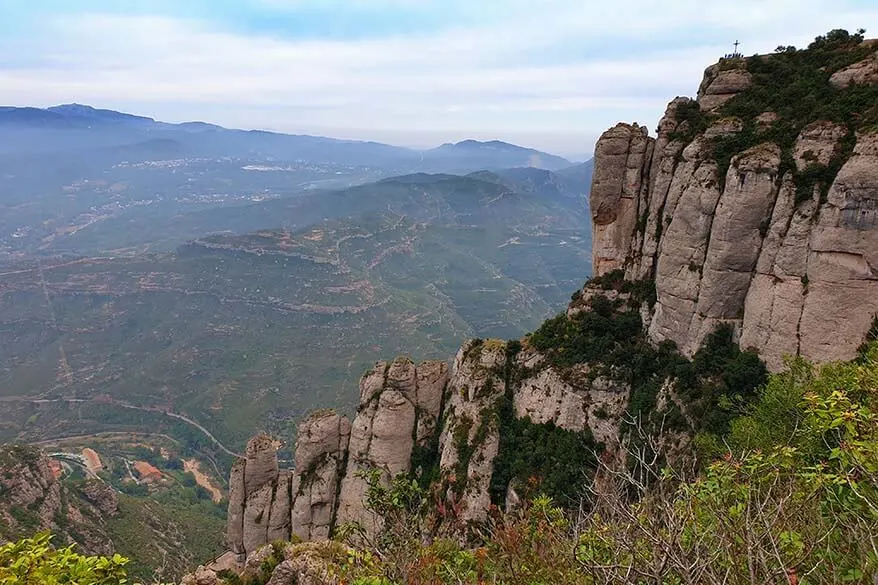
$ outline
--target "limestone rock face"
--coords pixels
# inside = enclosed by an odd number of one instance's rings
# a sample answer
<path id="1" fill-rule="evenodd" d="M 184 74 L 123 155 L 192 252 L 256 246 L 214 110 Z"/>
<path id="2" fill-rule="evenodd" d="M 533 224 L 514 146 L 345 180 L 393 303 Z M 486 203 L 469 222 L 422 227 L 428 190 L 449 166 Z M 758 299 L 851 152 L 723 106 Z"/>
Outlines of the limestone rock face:
<path id="1" fill-rule="evenodd" d="M 593 268 L 595 275 L 622 268 L 631 247 L 631 240 L 638 217 L 637 205 L 644 178 L 644 169 L 653 149 L 654 141 L 648 137 L 647 128 L 635 125 L 620 124 L 602 134 L 595 148 L 595 173 L 593 177 L 591 192 L 591 207 L 593 219 Z"/>
<path id="2" fill-rule="evenodd" d="M 850 85 L 871 85 L 878 84 L 878 51 L 872 55 L 861 61 L 840 70 L 833 74 L 830 78 L 830 83 L 837 88 L 844 88 Z"/>
<path id="3" fill-rule="evenodd" d="M 441 361 L 428 361 L 419 365 L 417 372 L 417 397 L 418 417 L 416 435 L 417 444 L 422 447 L 428 447 L 431 438 L 436 432 L 441 412 L 442 399 L 449 377 L 448 363 Z"/>
<path id="4" fill-rule="evenodd" d="M 358 522 L 368 531 L 375 531 L 380 525 L 381 519 L 365 511 L 364 502 L 368 482 L 360 473 L 377 468 L 385 482 L 399 473 L 410 471 L 413 450 L 416 444 L 428 442 L 435 430 L 447 377 L 447 365 L 441 362 L 425 362 L 418 366 L 407 358 L 397 358 L 391 362 L 378 362 L 374 368 L 363 376 L 360 383 L 361 400 L 357 415 L 351 427 L 347 464 L 340 486 L 338 511 L 336 523 Z"/>
<path id="5" fill-rule="evenodd" d="M 413 445 L 412 438 L 416 412 L 416 376 L 415 365 L 410 360 L 398 358 L 391 363 L 379 362 L 373 370 L 365 375 L 361 382 L 361 404 L 352 426 L 347 467 L 341 486 L 338 523 L 357 522 L 374 530 L 380 520 L 367 514 L 363 503 L 368 485 L 366 479 L 359 475 L 361 471 L 377 468 L 388 479 L 397 473 L 408 470 Z"/>
<path id="6" fill-rule="evenodd" d="M 658 134 L 648 172 L 648 182 L 639 201 L 638 210 L 640 217 L 647 217 L 642 234 L 634 237 L 635 243 L 630 253 L 631 259 L 625 276 L 632 279 L 651 278 L 654 271 L 661 229 L 666 226 L 663 217 L 667 196 L 672 184 L 678 157 L 682 154 L 686 145 L 681 141 L 674 138 L 674 133 L 686 126 L 686 122 L 678 122 L 676 116 L 677 108 L 692 103 L 691 98 L 677 97 L 669 104 L 658 126 Z"/>
<path id="7" fill-rule="evenodd" d="M 720 169 L 713 150 L 717 139 L 743 131 L 741 119 L 712 117 L 706 130 L 684 144 L 679 141 L 689 122 L 676 114 L 687 100 L 677 97 L 668 107 L 652 146 L 639 125 L 620 124 L 607 131 L 596 145 L 594 178 L 591 198 L 594 230 L 593 268 L 596 276 L 622 268 L 627 279 L 654 279 L 658 302 L 642 316 L 652 342 L 673 341 L 684 354 L 692 356 L 708 334 L 721 325 L 731 325 L 742 347 L 755 349 L 773 371 L 782 368 L 784 356 L 798 354 L 819 361 L 852 358 L 878 310 L 875 283 L 878 248 L 876 218 L 876 132 L 859 135 L 851 155 L 846 127 L 827 121 L 815 121 L 802 129 L 790 153 L 783 155 L 778 145 L 767 142 L 733 154 L 727 171 Z M 701 110 L 713 113 L 724 102 L 750 86 L 752 79 L 742 66 L 718 65 L 708 69 L 698 95 Z M 874 56 L 834 74 L 832 82 L 841 88 L 849 83 L 873 83 L 872 72 L 878 57 Z M 789 154 L 799 175 L 844 163 L 831 185 L 815 183 L 812 194 L 788 169 Z M 763 112 L 755 121 L 757 134 L 780 120 L 774 112 Z"/>
<path id="8" fill-rule="evenodd" d="M 229 485 L 229 504 L 227 522 L 227 538 L 230 550 L 239 555 L 246 555 L 268 542 L 270 519 L 279 479 L 277 452 L 280 444 L 265 433 L 260 433 L 249 441 L 243 458 L 239 458 L 233 463 Z M 285 520 L 275 520 L 272 535 L 284 535 Z M 277 505 L 279 511 L 283 510 L 283 505 L 280 501 Z"/>
<path id="9" fill-rule="evenodd" d="M 462 522 L 484 519 L 490 504 L 489 487 L 495 459 L 499 450 L 499 435 L 496 418 L 493 414 L 505 394 L 506 343 L 494 340 L 468 340 L 460 349 L 456 355 L 448 388 L 445 421 L 440 437 L 440 469 L 447 487 L 446 499 L 457 504 L 461 510 L 459 518 Z"/>
<path id="10" fill-rule="evenodd" d="M 718 120 L 714 123 L 704 132 L 703 136 L 706 138 L 713 138 L 735 134 L 741 132 L 743 128 L 743 123 L 741 119 L 736 117 L 729 117 Z"/>
<path id="11" fill-rule="evenodd" d="M 337 508 L 337 491 L 347 453 L 351 427 L 349 420 L 332 411 L 317 411 L 299 425 L 295 453 L 296 472 L 291 487 L 292 509 L 291 533 L 304 540 L 324 540 L 329 538 L 333 517 Z"/>
<path id="12" fill-rule="evenodd" d="M 702 281 L 692 322 L 685 336 L 673 339 L 687 356 L 695 353 L 705 337 L 723 323 L 740 326 L 743 315 L 744 302 L 760 249 L 762 239 L 761 228 L 773 209 L 777 193 L 777 178 L 781 157 L 780 148 L 773 144 L 762 144 L 742 153 L 732 160 L 723 191 L 714 214 L 705 263 L 701 272 Z"/>
<path id="13" fill-rule="evenodd" d="M 803 171 L 812 165 L 828 166 L 840 147 L 840 140 L 847 134 L 847 130 L 844 126 L 825 121 L 818 121 L 804 128 L 798 137 L 794 147 L 793 156 L 798 170 Z"/>
<path id="14" fill-rule="evenodd" d="M 769 128 L 776 122 L 781 118 L 776 112 L 767 111 L 758 115 L 755 120 L 758 128 L 761 130 L 765 130 Z"/>
<path id="15" fill-rule="evenodd" d="M 277 449 L 281 444 L 265 434 L 258 435 L 249 441 L 244 457 L 234 462 L 230 477 L 227 537 L 229 547 L 239 564 L 265 544 L 295 536 L 307 541 L 328 540 L 335 525 L 357 521 L 368 530 L 375 530 L 381 521 L 367 513 L 363 504 L 368 483 L 360 474 L 361 470 L 379 469 L 385 480 L 410 470 L 414 446 L 434 449 L 443 396 L 449 375 L 446 362 L 428 361 L 417 366 L 408 358 L 398 358 L 390 362 L 379 362 L 359 380 L 360 404 L 354 423 L 331 410 L 316 410 L 300 424 L 295 449 L 295 470 L 278 470 Z"/>
<path id="16" fill-rule="evenodd" d="M 794 205 L 795 187 L 790 176 L 786 176 L 783 182 L 771 217 L 770 224 L 746 299 L 740 343 L 744 347 L 759 348 L 769 367 L 773 369 L 781 368 L 784 355 L 795 355 L 799 352 L 798 329 L 804 301 L 805 286 L 804 281 L 807 269 L 808 244 L 812 222 L 819 203 L 813 199 L 798 207 Z"/>
<path id="17" fill-rule="evenodd" d="M 544 364 L 544 358 L 532 348 L 525 348 L 516 357 L 516 366 L 522 371 L 535 372 L 520 381 L 513 394 L 513 403 L 516 418 L 529 417 L 531 421 L 538 424 L 551 423 L 560 428 L 578 432 L 588 429 L 597 441 L 608 445 L 616 442 L 619 431 L 619 421 L 627 406 L 630 389 L 626 384 L 598 377 L 590 376 L 587 365 L 578 365 L 565 377 L 553 367 Z"/>
<path id="18" fill-rule="evenodd" d="M 250 552 L 269 542 L 268 535 L 268 527 L 274 494 L 275 485 L 271 483 L 266 483 L 253 492 L 247 494 L 244 507 L 243 524 L 243 540 L 242 544 L 245 551 Z"/>
<path id="19" fill-rule="evenodd" d="M 669 224 L 662 232 L 655 274 L 657 292 L 662 290 L 650 326 L 650 333 L 653 339 L 660 341 L 666 339 L 677 340 L 687 336 L 698 300 L 701 281 L 701 272 L 707 253 L 713 219 L 720 196 L 719 186 L 716 177 L 717 169 L 715 163 L 705 158 L 705 148 L 702 141 L 697 139 L 684 150 L 681 162 L 674 174 L 665 205 L 665 215 L 658 221 Z"/>
<path id="20" fill-rule="evenodd" d="M 214 571 L 201 566 L 199 566 L 193 574 L 184 576 L 181 582 L 181 585 L 219 585 L 220 581 L 217 575 Z"/>
<path id="21" fill-rule="evenodd" d="M 268 483 L 273 482 L 277 479 L 278 472 L 277 451 L 280 443 L 263 432 L 254 437 L 248 442 L 245 453 L 246 464 L 245 477 L 245 489 L 248 494 Z"/>
<path id="22" fill-rule="evenodd" d="M 726 69 L 721 69 L 719 63 L 707 69 L 705 73 L 705 78 L 698 92 L 698 102 L 702 109 L 708 111 L 716 109 L 733 97 L 750 86 L 752 82 L 752 77 L 749 72 L 742 68 Z"/>
<path id="23" fill-rule="evenodd" d="M 233 462 L 229 479 L 229 502 L 227 516 L 227 524 L 226 537 L 228 545 L 231 551 L 239 555 L 245 555 L 245 550 L 243 544 L 243 527 L 244 505 L 246 498 L 246 493 L 244 481 L 244 476 L 247 459 L 239 458 Z"/>
<path id="24" fill-rule="evenodd" d="M 267 529 L 266 542 L 273 542 L 279 540 L 286 540 L 290 538 L 291 532 L 291 494 L 292 472 L 287 470 L 279 471 L 277 482 L 273 493 L 271 505 L 269 512 Z"/>
<path id="25" fill-rule="evenodd" d="M 818 362 L 851 358 L 867 333 L 873 316 L 878 314 L 878 131 L 858 136 L 853 154 L 840 170 L 828 193 L 828 199 L 820 208 L 810 239 L 807 269 L 808 283 L 799 330 L 800 353 L 807 358 Z"/>

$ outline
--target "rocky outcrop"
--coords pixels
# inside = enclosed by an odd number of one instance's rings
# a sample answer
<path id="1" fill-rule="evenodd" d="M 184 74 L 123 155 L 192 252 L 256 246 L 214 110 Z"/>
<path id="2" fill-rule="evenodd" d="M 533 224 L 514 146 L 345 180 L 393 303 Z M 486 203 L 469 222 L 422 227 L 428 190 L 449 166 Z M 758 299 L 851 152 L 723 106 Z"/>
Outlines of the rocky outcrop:
<path id="1" fill-rule="evenodd" d="M 878 51 L 865 59 L 842 69 L 834 73 L 830 78 L 830 83 L 837 88 L 845 88 L 851 85 L 873 85 L 878 84 Z"/>
<path id="2" fill-rule="evenodd" d="M 591 200 L 594 230 L 593 268 L 596 276 L 621 269 L 630 280 L 654 280 L 658 301 L 644 318 L 652 342 L 673 341 L 685 355 L 692 356 L 708 334 L 724 323 L 733 327 L 742 347 L 756 349 L 772 370 L 782 367 L 784 356 L 798 354 L 817 361 L 852 358 L 878 309 L 875 273 L 878 229 L 875 219 L 878 184 L 875 155 L 876 131 L 859 133 L 852 151 L 848 127 L 818 119 L 802 128 L 792 147 L 767 141 L 733 152 L 726 171 L 715 154 L 716 141 L 743 132 L 748 123 L 757 133 L 780 120 L 774 112 L 764 112 L 751 121 L 721 116 L 720 106 L 753 84 L 744 59 L 727 61 L 707 69 L 697 97 L 706 122 L 703 132 L 692 134 L 692 118 L 677 113 L 689 101 L 679 97 L 670 104 L 655 139 L 647 137 L 642 126 L 619 124 L 607 131 L 597 143 Z M 839 87 L 870 82 L 874 56 L 834 73 L 831 83 Z M 821 182 L 822 177 L 832 176 L 830 169 L 839 169 L 829 185 Z"/>
<path id="3" fill-rule="evenodd" d="M 560 428 L 577 432 L 588 430 L 598 442 L 608 446 L 618 441 L 620 420 L 627 406 L 630 388 L 627 384 L 601 376 L 594 376 L 587 364 L 580 364 L 564 372 L 546 363 L 543 355 L 531 348 L 525 348 L 516 357 L 515 364 L 517 371 L 526 373 L 516 385 L 513 395 L 513 405 L 516 418 L 529 418 L 533 423 L 542 424 L 550 423 Z"/>
<path id="4" fill-rule="evenodd" d="M 341 483 L 337 523 L 358 522 L 368 530 L 375 530 L 382 520 L 367 513 L 364 504 L 368 482 L 364 473 L 377 469 L 385 480 L 410 469 L 413 450 L 418 442 L 426 442 L 435 428 L 447 376 L 447 365 L 443 362 L 427 362 L 418 367 L 408 358 L 398 358 L 390 362 L 380 362 L 360 380 L 360 407 L 352 425 L 347 467 Z"/>
<path id="5" fill-rule="evenodd" d="M 739 93 L 751 86 L 752 76 L 743 66 L 743 59 L 740 60 L 728 60 L 721 64 L 713 65 L 706 70 L 704 79 L 698 91 L 698 102 L 702 109 L 710 111 L 715 110 Z"/>
<path id="6" fill-rule="evenodd" d="M 288 539 L 291 534 L 291 515 L 292 495 L 291 488 L 293 473 L 287 469 L 279 472 L 272 496 L 272 500 L 269 512 L 266 533 L 266 541 L 271 542 Z"/>
<path id="7" fill-rule="evenodd" d="M 638 204 L 643 183 L 644 173 L 653 150 L 653 141 L 649 139 L 647 128 L 636 125 L 619 124 L 602 136 L 595 149 L 594 168 L 590 199 L 593 222 L 593 268 L 596 273 L 608 272 L 622 267 L 627 257 L 638 218 Z"/>
<path id="8" fill-rule="evenodd" d="M 0 445 L 0 543 L 31 536 L 38 531 L 51 531 L 55 536 L 54 544 L 63 545 L 75 543 L 86 554 L 108 555 L 114 553 L 114 546 L 105 521 L 118 513 L 118 499 L 112 489 L 101 481 L 91 479 L 74 489 L 62 484 L 56 476 L 50 458 L 36 447 L 20 444 Z"/>
<path id="9" fill-rule="evenodd" d="M 878 314 L 878 130 L 859 136 L 852 155 L 839 172 L 828 193 L 827 201 L 819 206 L 817 218 L 811 233 L 807 263 L 807 282 L 801 319 L 798 330 L 800 354 L 818 362 L 851 358 L 867 333 L 873 316 Z"/>
<path id="10" fill-rule="evenodd" d="M 229 502 L 227 514 L 227 522 L 226 537 L 228 545 L 231 551 L 242 557 L 246 554 L 243 543 L 243 518 L 246 496 L 244 480 L 244 475 L 246 464 L 246 459 L 238 457 L 232 465 L 229 480 Z"/>
<path id="11" fill-rule="evenodd" d="M 458 519 L 465 522 L 484 518 L 490 505 L 489 486 L 495 458 L 499 450 L 499 429 L 496 414 L 499 403 L 505 395 L 506 343 L 495 341 L 469 340 L 460 349 L 455 358 L 452 377 L 448 386 L 448 402 L 439 444 L 440 468 L 447 487 L 447 499 L 455 503 L 460 511 Z"/>
<path id="12" fill-rule="evenodd" d="M 391 362 L 380 362 L 360 380 L 360 406 L 354 422 L 330 410 L 315 411 L 299 425 L 295 451 L 295 470 L 278 470 L 277 450 L 279 443 L 263 433 L 250 440 L 244 456 L 234 463 L 231 470 L 227 538 L 230 550 L 238 556 L 238 564 L 268 542 L 296 537 L 310 541 L 327 540 L 335 525 L 354 521 L 373 531 L 381 522 L 366 512 L 364 503 L 368 482 L 361 472 L 377 468 L 385 479 L 410 470 L 413 450 L 419 446 L 427 448 L 436 435 L 443 394 L 448 378 L 448 364 L 439 361 L 425 362 L 417 366 L 408 358 L 398 358 Z"/>
<path id="13" fill-rule="evenodd" d="M 248 443 L 244 457 L 234 462 L 230 479 L 230 488 L 227 536 L 231 550 L 240 555 L 245 555 L 268 542 L 269 527 L 277 489 L 279 476 L 277 457 L 278 442 L 263 433 L 252 438 Z"/>
<path id="14" fill-rule="evenodd" d="M 238 577 L 240 581 L 247 583 L 264 583 L 268 585 L 337 585 L 344 582 L 341 576 L 343 569 L 342 560 L 352 558 L 356 552 L 338 543 L 324 541 L 282 545 L 279 543 L 262 546 L 250 553 L 237 569 L 231 569 Z M 220 579 L 218 572 L 210 568 L 199 566 L 194 573 L 182 577 L 181 585 L 219 585 L 229 582 L 227 578 Z"/>
<path id="15" fill-rule="evenodd" d="M 216 572 L 203 566 L 199 566 L 194 573 L 184 576 L 181 582 L 181 585 L 219 585 L 220 581 Z"/>
<path id="16" fill-rule="evenodd" d="M 317 411 L 299 425 L 295 453 L 295 472 L 291 488 L 292 510 L 291 533 L 304 540 L 324 540 L 328 538 L 337 506 L 337 496 L 340 479 L 344 469 L 351 428 L 350 420 L 332 411 Z"/>

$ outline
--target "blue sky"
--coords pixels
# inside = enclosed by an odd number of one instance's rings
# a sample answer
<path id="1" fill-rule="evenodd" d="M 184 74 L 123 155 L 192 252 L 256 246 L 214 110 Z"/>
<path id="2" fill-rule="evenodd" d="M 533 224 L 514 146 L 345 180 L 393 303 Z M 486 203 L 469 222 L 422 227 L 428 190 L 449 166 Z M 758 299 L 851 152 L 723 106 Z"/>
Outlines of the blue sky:
<path id="1" fill-rule="evenodd" d="M 745 53 L 766 52 L 780 44 L 801 46 L 828 29 L 878 26 L 878 0 L 627 0 L 623 2 L 579 0 L 37 0 L 0 0 L 0 104 L 45 106 L 73 101 L 149 115 L 166 121 L 204 120 L 229 126 L 380 140 L 404 145 L 425 146 L 466 138 L 503 139 L 568 155 L 586 156 L 599 133 L 619 121 L 637 121 L 654 128 L 670 98 L 694 94 L 703 70 L 740 38 Z"/>

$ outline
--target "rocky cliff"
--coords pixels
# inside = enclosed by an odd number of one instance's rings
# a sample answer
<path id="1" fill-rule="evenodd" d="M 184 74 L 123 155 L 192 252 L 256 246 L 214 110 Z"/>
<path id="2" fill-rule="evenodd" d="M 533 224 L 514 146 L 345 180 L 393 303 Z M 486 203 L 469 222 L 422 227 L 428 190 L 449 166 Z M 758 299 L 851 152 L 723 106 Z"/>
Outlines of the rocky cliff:
<path id="1" fill-rule="evenodd" d="M 552 429 L 541 437 L 549 440 L 531 455 L 551 466 L 567 453 L 548 453 L 557 446 L 555 435 L 573 439 L 577 448 L 593 447 L 592 431 L 601 442 L 612 442 L 617 434 L 618 421 L 627 404 L 628 386 L 589 373 L 585 367 L 573 370 L 553 367 L 542 353 L 516 342 L 470 340 L 461 347 L 450 370 L 446 362 L 430 361 L 416 365 L 406 357 L 376 364 L 360 380 L 360 404 L 353 422 L 330 410 L 314 412 L 300 424 L 295 449 L 295 470 L 277 470 L 277 442 L 262 433 L 249 441 L 245 456 L 236 462 L 231 473 L 228 536 L 230 549 L 237 555 L 239 566 L 265 544 L 295 536 L 304 540 L 326 540 L 337 526 L 356 523 L 369 534 L 381 529 L 382 519 L 366 509 L 369 471 L 376 470 L 384 482 L 402 472 L 433 479 L 436 490 L 448 505 L 445 520 L 461 523 L 484 519 L 492 504 L 503 504 L 509 495 L 517 497 L 510 457 L 518 447 L 509 441 L 524 435 L 524 428 L 510 433 L 509 420 L 523 420 L 529 427 Z M 584 463 L 590 457 L 585 451 L 576 452 Z M 571 477 L 577 477 L 583 466 L 574 466 Z M 496 477 L 506 478 L 498 487 Z"/>
<path id="2" fill-rule="evenodd" d="M 274 536 L 293 534 L 306 539 L 325 539 L 341 524 L 357 522 L 368 532 L 380 529 L 382 521 L 367 508 L 368 474 L 375 469 L 384 483 L 397 473 L 409 473 L 428 487 L 437 504 L 436 522 L 464 526 L 485 519 L 494 506 L 514 507 L 527 492 L 544 491 L 566 506 L 578 503 L 582 485 L 594 474 L 597 456 L 611 466 L 625 464 L 623 445 L 636 429 L 657 434 L 667 457 L 686 452 L 694 434 L 727 432 L 734 406 L 751 399 L 766 377 L 766 367 L 778 369 L 785 355 L 800 355 L 818 362 L 853 357 L 878 311 L 878 47 L 854 36 L 819 39 L 808 49 L 761 57 L 725 59 L 707 69 L 696 99 L 676 98 L 669 105 L 654 138 L 639 124 L 619 124 L 604 133 L 596 146 L 591 198 L 594 232 L 594 277 L 575 293 L 567 310 L 519 341 L 469 340 L 462 345 L 449 370 L 444 362 L 381 361 L 360 380 L 360 405 L 353 423 L 332 412 L 317 412 L 300 425 L 292 476 L 278 471 L 272 441 L 258 436 L 233 470 L 229 523 L 230 546 L 240 555 L 251 554 Z"/>
<path id="3" fill-rule="evenodd" d="M 761 57 L 726 59 L 707 69 L 696 100 L 677 98 L 670 103 L 654 138 L 638 124 L 620 124 L 604 133 L 596 145 L 594 180 L 591 194 L 594 228 L 593 264 L 596 277 L 620 269 L 628 279 L 654 279 L 657 301 L 647 320 L 649 338 L 654 342 L 673 341 L 685 356 L 692 356 L 710 333 L 723 324 L 732 326 L 742 347 L 755 349 L 772 369 L 780 368 L 785 355 L 800 355 L 816 361 L 850 359 L 863 339 L 878 308 L 878 134 L 875 106 L 878 60 L 874 43 L 847 43 Z"/>
<path id="4" fill-rule="evenodd" d="M 231 474 L 227 537 L 231 551 L 238 555 L 239 562 L 265 544 L 295 536 L 304 540 L 326 540 L 336 525 L 355 522 L 370 530 L 376 530 L 382 519 L 366 512 L 364 504 L 368 485 L 365 473 L 374 469 L 387 479 L 399 473 L 412 471 L 413 454 L 419 450 L 431 450 L 437 431 L 441 405 L 448 378 L 448 366 L 445 362 L 429 361 L 416 366 L 410 359 L 398 358 L 390 362 L 379 362 L 360 380 L 360 404 L 353 423 L 333 411 L 325 410 L 314 412 L 300 424 L 295 449 L 295 469 L 290 471 L 278 469 L 277 454 L 279 443 L 262 433 L 249 441 L 244 457 L 234 463 Z"/>
<path id="5" fill-rule="evenodd" d="M 107 484 L 97 480 L 81 482 L 73 489 L 58 480 L 48 457 L 37 448 L 25 445 L 0 445 L 0 542 L 10 541 L 25 536 L 30 536 L 39 531 L 51 531 L 55 536 L 55 545 L 76 543 L 84 553 L 106 555 L 115 552 L 106 521 L 118 513 L 118 503 L 116 494 Z"/>

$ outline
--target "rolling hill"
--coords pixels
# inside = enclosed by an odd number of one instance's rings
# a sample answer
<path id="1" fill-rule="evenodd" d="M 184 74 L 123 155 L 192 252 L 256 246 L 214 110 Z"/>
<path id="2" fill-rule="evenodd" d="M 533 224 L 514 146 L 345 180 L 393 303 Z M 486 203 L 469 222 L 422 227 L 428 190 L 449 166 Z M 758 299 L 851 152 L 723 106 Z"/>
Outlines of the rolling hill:
<path id="1" fill-rule="evenodd" d="M 380 355 L 403 353 L 418 359 L 447 356 L 463 339 L 474 336 L 517 337 L 560 309 L 590 270 L 588 212 L 582 196 L 550 172 L 531 169 L 466 176 L 415 174 L 289 200 L 274 200 L 224 212 L 247 216 L 243 222 L 276 227 L 242 234 L 222 233 L 197 238 L 168 253 L 115 257 L 60 256 L 23 260 L 0 273 L 0 399 L 6 407 L 0 418 L 0 440 L 31 440 L 111 430 L 164 429 L 177 436 L 193 430 L 164 414 L 168 411 L 191 417 L 234 451 L 261 425 L 286 435 L 294 421 L 316 405 L 351 404 L 358 376 Z"/>

